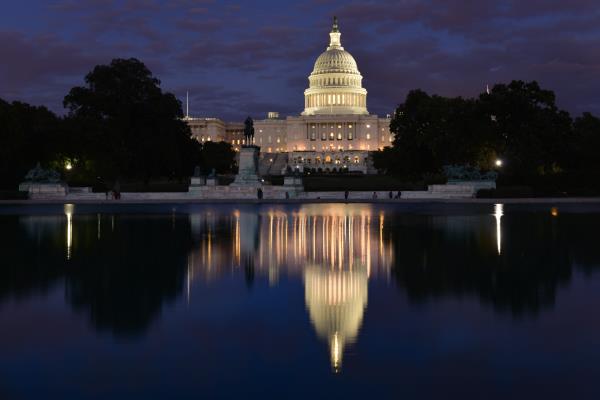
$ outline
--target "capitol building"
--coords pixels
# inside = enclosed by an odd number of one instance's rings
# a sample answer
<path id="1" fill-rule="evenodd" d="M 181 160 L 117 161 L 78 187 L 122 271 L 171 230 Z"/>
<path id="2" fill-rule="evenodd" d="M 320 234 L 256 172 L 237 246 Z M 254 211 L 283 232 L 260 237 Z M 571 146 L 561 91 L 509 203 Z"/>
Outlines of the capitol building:
<path id="1" fill-rule="evenodd" d="M 254 144 L 261 147 L 259 170 L 260 175 L 281 175 L 289 168 L 302 172 L 334 172 L 349 171 L 367 173 L 374 173 L 369 156 L 370 152 L 390 146 L 393 138 L 389 130 L 390 119 L 369 114 L 367 107 L 367 90 L 362 87 L 362 77 L 354 58 L 342 45 L 338 21 L 334 17 L 328 48 L 317 58 L 312 73 L 308 76 L 309 87 L 304 91 L 305 105 L 304 111 L 299 115 L 280 118 L 278 112 L 269 112 L 266 119 L 254 121 L 255 135 Z M 244 144 L 243 122 L 225 122 L 216 118 L 201 118 L 185 117 L 194 138 L 201 142 L 212 141 L 225 141 L 231 143 L 236 151 Z"/>

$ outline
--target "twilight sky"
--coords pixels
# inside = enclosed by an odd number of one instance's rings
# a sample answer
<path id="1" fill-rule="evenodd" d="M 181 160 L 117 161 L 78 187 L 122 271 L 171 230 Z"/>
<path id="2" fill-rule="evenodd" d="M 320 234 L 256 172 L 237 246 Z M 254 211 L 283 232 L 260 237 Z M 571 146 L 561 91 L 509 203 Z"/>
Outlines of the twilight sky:
<path id="1" fill-rule="evenodd" d="M 63 113 L 62 100 L 71 87 L 82 84 L 84 75 L 97 64 L 110 62 L 112 58 L 136 57 L 143 61 L 162 82 L 162 87 L 185 101 L 186 90 L 190 91 L 190 115 L 239 120 L 248 115 L 263 119 L 268 111 L 279 111 L 282 115 L 299 114 L 304 106 L 303 93 L 315 59 L 326 48 L 333 14 L 339 17 L 343 46 L 356 58 L 368 96 L 368 108 L 371 113 L 386 114 L 403 101 L 408 90 L 417 88 L 447 96 L 473 96 L 483 91 L 486 85 L 518 79 L 539 81 L 542 87 L 556 91 L 559 105 L 576 115 L 588 110 L 600 116 L 600 0 L 376 0 L 372 1 L 296 0 L 163 0 L 59 0 L 7 0 L 0 14 L 0 98 L 45 105 L 59 113 Z"/>

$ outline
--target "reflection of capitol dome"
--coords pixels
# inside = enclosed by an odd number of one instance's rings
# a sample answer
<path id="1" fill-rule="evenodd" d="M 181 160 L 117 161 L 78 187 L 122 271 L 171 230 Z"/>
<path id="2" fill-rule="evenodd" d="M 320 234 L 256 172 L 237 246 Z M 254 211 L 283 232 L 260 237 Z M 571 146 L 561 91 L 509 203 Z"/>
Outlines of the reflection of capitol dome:
<path id="1" fill-rule="evenodd" d="M 361 326 L 368 295 L 368 278 L 366 270 L 362 269 L 348 270 L 330 269 L 313 265 L 305 268 L 305 299 L 311 320 L 319 337 L 328 341 L 330 348 L 332 365 L 336 371 L 340 368 L 343 354 L 343 349 L 346 344 L 354 342 Z"/>
<path id="2" fill-rule="evenodd" d="M 355 58 L 341 46 L 340 34 L 337 18 L 335 18 L 330 36 L 330 43 L 326 50 L 316 60 L 313 71 L 309 77 L 309 88 L 305 90 L 305 108 L 304 115 L 325 114 L 368 114 L 366 107 L 366 98 L 367 92 L 362 86 L 362 76 L 359 72 Z"/>

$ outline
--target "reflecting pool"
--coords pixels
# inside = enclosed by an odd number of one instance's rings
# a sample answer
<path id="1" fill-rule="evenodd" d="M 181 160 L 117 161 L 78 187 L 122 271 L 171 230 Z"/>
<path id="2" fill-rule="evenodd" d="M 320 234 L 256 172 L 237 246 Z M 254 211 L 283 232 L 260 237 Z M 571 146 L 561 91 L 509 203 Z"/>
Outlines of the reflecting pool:
<path id="1" fill-rule="evenodd" d="M 600 398 L 600 319 L 595 318 L 600 306 L 600 206 L 591 205 L 432 204 L 160 205 L 123 205 L 104 206 L 67 204 L 42 206 L 4 206 L 0 208 L 0 399 L 59 398 L 307 398 L 340 397 L 351 398 L 507 398 Z"/>

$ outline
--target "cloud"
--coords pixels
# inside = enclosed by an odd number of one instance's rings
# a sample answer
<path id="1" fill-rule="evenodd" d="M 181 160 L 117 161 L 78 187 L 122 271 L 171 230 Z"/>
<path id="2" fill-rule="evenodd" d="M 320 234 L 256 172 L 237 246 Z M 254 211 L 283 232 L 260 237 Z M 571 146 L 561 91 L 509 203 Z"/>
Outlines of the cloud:
<path id="1" fill-rule="evenodd" d="M 470 96 L 479 94 L 486 85 L 516 79 L 537 80 L 545 87 L 556 91 L 559 104 L 576 113 L 587 110 L 600 114 L 597 95 L 600 90 L 600 53 L 594 51 L 600 44 L 600 3 L 596 0 L 509 0 L 501 2 L 494 0 L 370 0 L 366 1 L 326 0 L 276 2 L 271 0 L 249 3 L 224 3 L 212 0 L 141 1 L 63 0 L 37 10 L 26 10 L 47 23 L 34 25 L 26 20 L 0 34 L 0 50 L 7 61 L 0 65 L 0 95 L 47 102 L 55 92 L 59 104 L 66 88 L 80 82 L 95 63 L 106 63 L 116 57 L 136 57 L 147 63 L 168 89 L 181 96 L 183 88 L 200 85 L 204 96 L 193 101 L 203 113 L 233 118 L 247 112 L 262 114 L 272 108 L 295 114 L 301 111 L 304 89 L 314 61 L 327 45 L 331 16 L 339 15 L 343 44 L 356 58 L 369 94 L 369 111 L 384 114 L 403 100 L 409 89 L 418 88 L 448 96 Z M 6 9 L 7 13 L 25 6 L 15 2 Z"/>
<path id="2" fill-rule="evenodd" d="M 82 82 L 84 74 L 100 61 L 100 55 L 90 56 L 78 47 L 60 40 L 55 36 L 50 34 L 40 35 L 29 38 L 18 32 L 0 32 L 0 52 L 3 56 L 3 60 L 0 64 L 0 97 L 23 99 L 27 99 L 32 95 L 37 99 L 36 103 L 45 103 L 50 102 L 53 108 L 62 102 L 62 98 L 66 93 L 63 80 L 78 77 Z"/>

